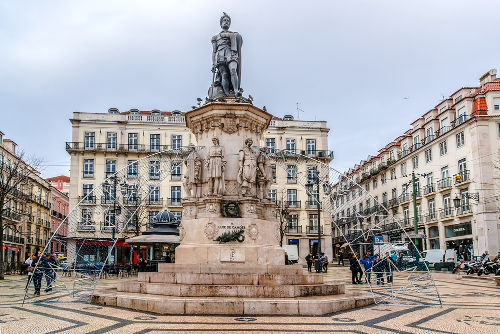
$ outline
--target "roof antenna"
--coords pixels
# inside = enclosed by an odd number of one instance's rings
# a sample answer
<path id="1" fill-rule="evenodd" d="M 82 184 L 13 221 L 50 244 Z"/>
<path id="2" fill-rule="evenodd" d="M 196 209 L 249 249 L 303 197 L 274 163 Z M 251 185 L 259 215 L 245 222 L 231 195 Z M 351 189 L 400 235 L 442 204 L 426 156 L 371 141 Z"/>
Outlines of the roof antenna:
<path id="1" fill-rule="evenodd" d="M 299 106 L 299 102 L 297 102 L 296 105 L 297 116 L 297 120 L 298 120 L 300 119 L 299 112 L 304 112 L 304 110 L 300 109 Z"/>

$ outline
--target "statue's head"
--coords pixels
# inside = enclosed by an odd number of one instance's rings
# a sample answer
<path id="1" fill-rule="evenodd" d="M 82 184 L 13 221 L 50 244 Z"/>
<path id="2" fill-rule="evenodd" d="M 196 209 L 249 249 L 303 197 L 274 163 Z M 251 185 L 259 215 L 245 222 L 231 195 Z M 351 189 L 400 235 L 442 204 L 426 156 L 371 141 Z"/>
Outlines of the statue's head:
<path id="1" fill-rule="evenodd" d="M 223 16 L 220 19 L 220 25 L 223 30 L 228 30 L 231 24 L 231 19 L 227 13 L 223 12 Z"/>
<path id="2" fill-rule="evenodd" d="M 215 145 L 219 145 L 219 141 L 217 137 L 213 137 L 212 140 L 213 144 Z"/>
<path id="3" fill-rule="evenodd" d="M 253 144 L 253 140 L 251 138 L 247 138 L 245 141 L 245 145 L 249 147 Z"/>

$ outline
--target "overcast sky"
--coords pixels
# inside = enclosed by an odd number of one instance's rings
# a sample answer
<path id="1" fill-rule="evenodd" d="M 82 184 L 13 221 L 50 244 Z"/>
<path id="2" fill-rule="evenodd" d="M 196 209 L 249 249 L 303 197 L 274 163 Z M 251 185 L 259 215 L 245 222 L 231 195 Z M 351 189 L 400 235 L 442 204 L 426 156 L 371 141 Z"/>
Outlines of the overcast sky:
<path id="1" fill-rule="evenodd" d="M 73 112 L 107 112 L 108 107 L 118 107 L 122 112 L 132 108 L 188 111 L 198 97 L 205 97 L 211 78 L 211 37 L 220 31 L 219 19 L 223 10 L 232 17 L 231 29 L 243 35 L 242 87 L 255 98 L 254 104 L 277 116 L 292 114 L 297 118 L 296 103 L 300 102 L 300 119 L 326 120 L 330 129 L 329 148 L 335 152 L 334 168 L 344 170 L 373 153 L 409 128 L 409 124 L 458 88 L 478 84 L 479 77 L 488 70 L 500 66 L 500 1 L 375 1 L 228 1 L 145 1 L 49 1 L 0 1 L 0 109 L 0 129 L 29 153 L 35 153 L 45 160 L 44 177 L 69 173 L 69 156 L 65 150 L 65 141 L 71 141 L 71 118 Z"/>

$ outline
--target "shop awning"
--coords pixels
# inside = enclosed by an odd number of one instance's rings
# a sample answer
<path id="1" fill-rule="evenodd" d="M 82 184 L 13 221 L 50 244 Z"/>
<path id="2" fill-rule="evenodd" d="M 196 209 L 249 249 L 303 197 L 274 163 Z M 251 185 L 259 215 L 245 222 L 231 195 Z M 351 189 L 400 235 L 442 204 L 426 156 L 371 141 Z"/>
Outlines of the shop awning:
<path id="1" fill-rule="evenodd" d="M 128 244 L 157 244 L 155 243 L 164 244 L 179 244 L 180 242 L 179 237 L 175 235 L 162 235 L 154 234 L 152 235 L 142 235 L 133 237 L 125 240 Z"/>
<path id="2" fill-rule="evenodd" d="M 11 251 L 18 252 L 19 250 L 19 248 L 14 246 L 7 245 L 3 245 L 3 248 L 10 249 Z"/>

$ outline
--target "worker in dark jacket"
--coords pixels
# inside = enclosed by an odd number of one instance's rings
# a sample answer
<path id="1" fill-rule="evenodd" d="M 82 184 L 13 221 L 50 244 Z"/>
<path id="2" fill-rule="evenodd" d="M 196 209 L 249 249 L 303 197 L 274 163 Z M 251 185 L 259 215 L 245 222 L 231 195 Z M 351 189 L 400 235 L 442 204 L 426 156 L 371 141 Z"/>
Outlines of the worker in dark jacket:
<path id="1" fill-rule="evenodd" d="M 349 261 L 350 263 L 350 268 L 352 275 L 352 284 L 361 284 L 362 272 L 360 265 L 357 258 L 355 254 L 353 252 Z"/>

